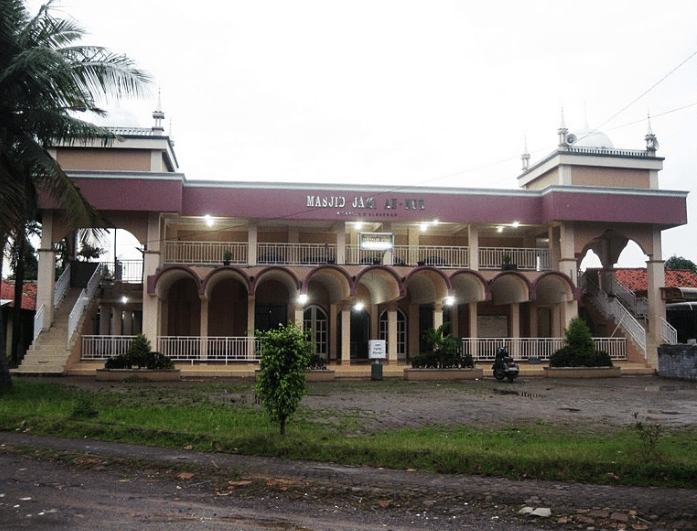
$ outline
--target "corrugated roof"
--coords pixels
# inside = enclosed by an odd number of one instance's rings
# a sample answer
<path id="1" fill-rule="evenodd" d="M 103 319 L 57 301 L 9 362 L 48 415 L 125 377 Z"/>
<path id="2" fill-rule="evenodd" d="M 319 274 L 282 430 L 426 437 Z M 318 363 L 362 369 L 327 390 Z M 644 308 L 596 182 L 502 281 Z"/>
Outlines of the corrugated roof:
<path id="1" fill-rule="evenodd" d="M 27 283 L 25 282 L 23 286 L 22 308 L 28 310 L 36 310 L 36 284 L 32 283 Z M 13 301 L 8 304 L 14 307 L 14 292 L 15 286 L 13 282 L 2 282 L 0 292 L 0 299 Z"/>

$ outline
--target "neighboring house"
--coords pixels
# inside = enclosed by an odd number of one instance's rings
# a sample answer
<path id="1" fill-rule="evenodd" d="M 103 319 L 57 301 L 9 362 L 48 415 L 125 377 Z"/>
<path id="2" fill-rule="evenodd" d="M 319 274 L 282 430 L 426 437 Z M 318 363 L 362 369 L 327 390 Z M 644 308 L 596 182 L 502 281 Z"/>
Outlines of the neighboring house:
<path id="1" fill-rule="evenodd" d="M 403 363 L 418 354 L 422 331 L 449 321 L 453 335 L 464 338 L 463 348 L 481 360 L 492 359 L 497 347 L 505 343 L 516 358 L 546 358 L 561 345 L 566 327 L 584 304 L 602 303 L 601 287 L 582 289 L 578 273 L 581 261 L 591 249 L 609 272 L 628 242 L 635 241 L 650 258 L 646 314 L 650 323 L 665 321 L 665 305 L 659 288 L 664 280 L 660 253 L 661 231 L 687 223 L 686 192 L 660 190 L 657 179 L 664 160 L 656 155 L 655 135 L 648 133 L 644 150 L 616 149 L 603 133 L 584 131 L 571 135 L 563 124 L 558 130 L 559 147 L 534 165 L 525 152 L 518 190 L 400 186 L 398 176 L 386 175 L 383 184 L 359 185 L 350 183 L 312 184 L 190 180 L 179 172 L 172 142 L 160 126 L 164 114 L 157 108 L 154 128 L 113 129 L 120 139 L 109 146 L 76 144 L 52 147 L 52 154 L 112 227 L 128 230 L 140 243 L 143 259 L 136 264 L 118 263 L 109 279 L 69 289 L 59 306 L 65 284 L 54 281 L 54 245 L 71 234 L 59 212 L 44 206 L 37 305 L 42 309 L 42 334 L 64 334 L 51 342 L 68 346 L 62 365 L 52 361 L 53 372 L 93 371 L 104 357 L 123 349 L 130 337 L 141 330 L 157 349 L 174 358 L 183 370 L 203 369 L 212 374 L 253 367 L 258 359 L 253 332 L 291 321 L 311 330 L 316 351 L 338 369 L 368 363 L 368 341 L 386 339 L 387 364 Z M 638 330 L 598 339 L 599 347 L 614 357 L 657 366 L 656 346 L 664 342 L 659 327 Z M 626 326 L 627 321 L 613 313 L 613 304 L 595 311 L 612 322 L 603 331 Z M 48 372 L 48 361 L 38 358 L 20 368 L 20 372 Z M 68 332 L 50 326 L 59 315 L 65 321 L 74 304 Z M 220 153 L 221 167 L 229 154 Z"/>
<path id="2" fill-rule="evenodd" d="M 697 338 L 697 274 L 687 270 L 676 270 L 666 269 L 665 274 L 665 287 L 662 291 L 666 306 L 667 321 L 677 330 L 679 343 L 694 342 Z M 615 274 L 619 282 L 638 297 L 646 297 L 647 289 L 647 277 L 645 269 L 616 270 Z"/>
<path id="3" fill-rule="evenodd" d="M 22 359 L 33 338 L 33 323 L 36 306 L 36 299 L 37 287 L 35 283 L 26 281 L 23 285 L 23 293 L 21 307 L 21 339 L 19 345 L 18 359 Z M 14 282 L 2 282 L 0 292 L 0 304 L 3 317 L 8 357 L 11 351 L 14 316 L 14 294 L 15 286 Z"/>

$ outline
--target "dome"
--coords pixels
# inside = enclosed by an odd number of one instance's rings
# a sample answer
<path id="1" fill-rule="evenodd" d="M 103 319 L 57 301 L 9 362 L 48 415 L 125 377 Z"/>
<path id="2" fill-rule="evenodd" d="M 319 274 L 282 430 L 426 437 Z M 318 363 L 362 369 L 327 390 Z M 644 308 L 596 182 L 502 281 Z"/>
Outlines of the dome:
<path id="1" fill-rule="evenodd" d="M 600 148 L 609 149 L 614 149 L 614 145 L 607 135 L 602 132 L 588 128 L 584 128 L 573 133 L 577 139 L 572 145 L 574 147 Z"/>

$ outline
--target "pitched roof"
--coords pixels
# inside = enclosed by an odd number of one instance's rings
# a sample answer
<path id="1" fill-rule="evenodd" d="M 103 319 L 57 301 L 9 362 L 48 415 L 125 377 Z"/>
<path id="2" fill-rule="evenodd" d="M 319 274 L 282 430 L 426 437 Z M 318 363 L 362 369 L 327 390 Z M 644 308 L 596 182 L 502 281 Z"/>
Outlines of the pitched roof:
<path id="1" fill-rule="evenodd" d="M 615 271 L 615 276 L 619 282 L 633 292 L 643 291 L 647 291 L 647 275 L 645 269 L 624 269 Z M 697 288 L 697 275 L 691 271 L 687 270 L 675 270 L 667 269 L 665 272 L 665 285 L 667 288 L 690 287 Z"/>
<path id="2" fill-rule="evenodd" d="M 22 309 L 29 310 L 36 310 L 36 293 L 37 287 L 35 283 L 24 282 L 23 289 L 22 304 L 21 302 Z M 14 282 L 2 282 L 0 288 L 0 299 L 12 301 L 8 304 L 14 307 L 14 291 L 15 287 Z"/>

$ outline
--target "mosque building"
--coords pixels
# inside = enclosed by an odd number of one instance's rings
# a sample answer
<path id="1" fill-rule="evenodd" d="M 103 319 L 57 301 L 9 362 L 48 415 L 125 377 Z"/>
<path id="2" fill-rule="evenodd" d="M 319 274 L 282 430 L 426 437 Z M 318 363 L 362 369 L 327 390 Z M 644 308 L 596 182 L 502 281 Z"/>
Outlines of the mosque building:
<path id="1" fill-rule="evenodd" d="M 605 134 L 588 129 L 570 132 L 561 120 L 556 150 L 534 164 L 524 152 L 518 190 L 339 184 L 301 184 L 188 180 L 179 170 L 173 142 L 163 131 L 164 114 L 158 101 L 154 127 L 112 128 L 119 139 L 110 145 L 58 145 L 52 154 L 111 228 L 126 230 L 139 241 L 143 258 L 98 265 L 74 263 L 67 279 L 54 279 L 55 245 L 65 239 L 74 243 L 75 232 L 49 203 L 44 205 L 34 344 L 19 369 L 20 373 L 90 374 L 109 356 L 124 350 L 135 334 L 144 333 L 156 349 L 172 357 L 182 370 L 198 374 L 253 374 L 258 354 L 253 332 L 293 321 L 310 331 L 316 351 L 338 371 L 368 365 L 370 340 L 386 340 L 386 367 L 404 365 L 420 352 L 423 331 L 446 322 L 465 350 L 481 361 L 493 359 L 496 348 L 504 344 L 518 360 L 546 360 L 560 346 L 569 320 L 580 315 L 590 326 L 598 347 L 616 360 L 656 369 L 658 344 L 675 341 L 674 329 L 666 322 L 661 232 L 687 223 L 686 192 L 660 189 L 658 176 L 663 164 L 655 134 L 648 128 L 645 150 L 617 149 Z M 624 300 L 612 267 L 630 240 L 647 255 L 647 294 L 640 313 Z M 603 267 L 579 272 L 580 262 L 592 249 Z"/>

